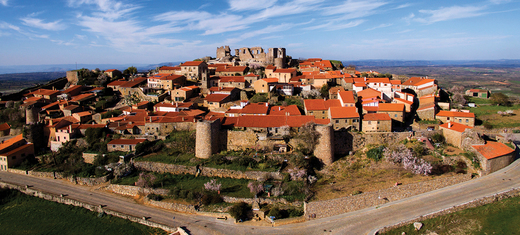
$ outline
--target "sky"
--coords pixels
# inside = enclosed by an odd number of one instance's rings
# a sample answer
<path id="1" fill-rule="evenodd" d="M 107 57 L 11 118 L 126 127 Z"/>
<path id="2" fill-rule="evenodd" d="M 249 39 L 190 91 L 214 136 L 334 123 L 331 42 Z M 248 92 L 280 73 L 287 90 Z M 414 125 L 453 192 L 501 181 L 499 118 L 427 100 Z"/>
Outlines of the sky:
<path id="1" fill-rule="evenodd" d="M 375 59 L 398 60 L 477 60 L 520 59 L 520 0 L 447 1 L 375 0 L 200 0 L 193 1 L 175 0 L 54 0 L 37 1 L 19 0 L 0 0 L 0 66 L 19 65 L 65 64 L 153 64 L 167 62 L 192 60 L 206 56 L 216 57 L 216 47 L 230 45 L 233 54 L 235 48 L 260 46 L 264 48 L 283 47 L 292 58 L 319 58 L 341 60 L 360 60 Z"/>

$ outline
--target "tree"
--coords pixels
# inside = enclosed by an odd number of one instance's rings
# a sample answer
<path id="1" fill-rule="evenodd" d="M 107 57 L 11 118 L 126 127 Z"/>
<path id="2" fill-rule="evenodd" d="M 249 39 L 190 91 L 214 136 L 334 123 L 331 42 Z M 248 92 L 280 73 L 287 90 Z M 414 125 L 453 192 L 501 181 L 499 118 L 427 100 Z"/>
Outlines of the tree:
<path id="1" fill-rule="evenodd" d="M 305 154 L 310 156 L 313 152 L 315 147 L 318 143 L 320 135 L 315 129 L 315 123 L 311 122 L 308 123 L 304 124 L 300 129 L 299 138 L 302 142 L 301 146 L 299 146 L 300 150 L 301 151 Z"/>
<path id="2" fill-rule="evenodd" d="M 244 202 L 239 202 L 241 203 L 236 204 L 230 208 L 228 212 L 231 216 L 237 220 L 242 219 L 246 219 L 247 217 L 248 212 L 251 210 L 251 206 Z"/>
<path id="3" fill-rule="evenodd" d="M 221 185 L 223 185 L 219 183 L 214 179 L 213 179 L 208 182 L 204 184 L 205 189 L 211 191 L 215 191 L 219 192 L 221 188 Z"/>
<path id="4" fill-rule="evenodd" d="M 510 105 L 510 101 L 508 96 L 502 93 L 493 93 L 490 98 L 491 103 L 498 106 L 502 105 L 503 106 L 508 106 Z"/>
<path id="5" fill-rule="evenodd" d="M 454 94 L 457 93 L 463 93 L 464 91 L 464 87 L 459 85 L 455 85 L 450 89 L 449 90 L 450 92 Z"/>
<path id="6" fill-rule="evenodd" d="M 401 144 L 394 147 L 393 149 L 387 148 L 384 149 L 383 154 L 387 162 L 391 162 L 395 164 L 402 164 L 404 169 L 412 171 L 412 173 L 417 174 L 430 175 L 433 168 L 431 164 L 427 162 L 423 159 L 418 158 L 413 155 L 412 151 L 402 144 Z"/>
<path id="7" fill-rule="evenodd" d="M 128 75 L 135 75 L 137 72 L 137 68 L 133 66 L 131 66 L 129 67 L 123 71 L 123 74 Z"/>
<path id="8" fill-rule="evenodd" d="M 458 104 L 460 106 L 464 106 L 466 103 L 467 102 L 462 93 L 455 93 L 452 97 L 452 101 L 454 104 Z"/>
<path id="9" fill-rule="evenodd" d="M 320 88 L 320 92 L 322 97 L 328 97 L 329 95 L 329 86 L 326 84 L 324 85 Z"/>
<path id="10" fill-rule="evenodd" d="M 142 172 L 139 174 L 139 178 L 135 184 L 136 184 L 136 186 L 144 188 L 152 188 L 157 178 L 152 174 L 149 174 Z"/>

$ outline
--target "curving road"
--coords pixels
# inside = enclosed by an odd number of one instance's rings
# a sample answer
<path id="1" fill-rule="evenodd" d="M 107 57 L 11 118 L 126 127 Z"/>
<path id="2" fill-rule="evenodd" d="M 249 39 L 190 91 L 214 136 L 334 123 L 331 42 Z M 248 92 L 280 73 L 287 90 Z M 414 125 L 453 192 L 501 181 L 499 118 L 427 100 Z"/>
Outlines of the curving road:
<path id="1" fill-rule="evenodd" d="M 326 218 L 313 220 L 303 223 L 272 227 L 248 226 L 241 224 L 234 224 L 231 220 L 223 221 L 210 217 L 172 212 L 139 204 L 130 199 L 93 189 L 89 187 L 74 185 L 62 180 L 39 178 L 5 172 L 0 172 L 0 181 L 21 185 L 31 185 L 33 189 L 58 195 L 66 193 L 66 197 L 91 204 L 106 205 L 106 208 L 139 217 L 146 216 L 152 221 L 174 227 L 185 227 L 192 234 L 373 234 L 379 228 L 422 216 L 478 199 L 513 189 L 520 188 L 520 159 L 509 166 L 490 175 L 416 196 L 385 204 L 377 208 L 373 207 L 357 211 Z"/>

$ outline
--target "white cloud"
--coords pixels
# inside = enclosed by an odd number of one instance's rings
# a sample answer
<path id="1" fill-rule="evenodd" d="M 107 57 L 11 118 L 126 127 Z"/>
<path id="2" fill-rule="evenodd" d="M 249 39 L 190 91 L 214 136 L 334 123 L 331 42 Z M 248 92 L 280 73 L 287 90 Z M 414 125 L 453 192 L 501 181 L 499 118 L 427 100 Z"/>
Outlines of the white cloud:
<path id="1" fill-rule="evenodd" d="M 484 6 L 454 6 L 450 7 L 443 7 L 436 10 L 419 10 L 419 12 L 430 16 L 419 18 L 415 18 L 416 21 L 423 23 L 429 24 L 442 21 L 446 21 L 456 19 L 467 18 L 479 16 L 486 14 L 487 13 L 482 11 L 487 7 Z"/>
<path id="2" fill-rule="evenodd" d="M 61 23 L 61 20 L 59 20 L 52 22 L 45 23 L 42 19 L 34 18 L 30 16 L 27 17 L 19 19 L 22 20 L 24 25 L 41 29 L 56 31 L 62 30 L 66 28 L 66 24 Z"/>
<path id="3" fill-rule="evenodd" d="M 364 20 L 356 20 L 346 23 L 339 23 L 336 21 L 330 21 L 327 23 L 319 25 L 304 28 L 308 30 L 325 29 L 328 31 L 338 30 L 343 29 L 355 27 L 366 21 Z"/>
<path id="4" fill-rule="evenodd" d="M 388 27 L 394 25 L 392 24 L 380 24 L 380 25 L 367 29 L 363 30 L 365 31 L 369 31 L 377 29 L 382 28 Z"/>
<path id="5" fill-rule="evenodd" d="M 408 3 L 404 4 L 403 4 L 396 7 L 393 9 L 399 9 L 406 8 L 412 6 L 412 4 Z"/>
<path id="6" fill-rule="evenodd" d="M 255 10 L 264 9 L 272 6 L 278 1 L 276 0 L 257 0 L 253 1 L 249 0 L 228 0 L 229 5 L 231 10 L 236 11 L 251 10 Z"/>
<path id="7" fill-rule="evenodd" d="M 370 15 L 376 12 L 372 11 L 384 5 L 388 4 L 388 2 L 376 0 L 370 0 L 366 1 L 360 0 L 346 0 L 343 4 L 336 6 L 332 6 L 324 8 L 324 14 L 329 15 L 345 14 L 352 15 L 353 18 L 358 18 L 359 16 Z"/>
<path id="8" fill-rule="evenodd" d="M 500 4 L 507 3 L 511 2 L 511 0 L 489 0 L 490 3 L 495 4 Z"/>
<path id="9" fill-rule="evenodd" d="M 17 26 L 13 25 L 2 21 L 1 23 L 0 21 L 0 29 L 11 29 L 19 32 L 22 30 Z"/>
<path id="10" fill-rule="evenodd" d="M 8 0 L 0 0 L 0 4 L 2 4 L 4 6 L 8 6 Z"/>
<path id="11" fill-rule="evenodd" d="M 85 35 L 79 35 L 77 34 L 76 33 L 75 38 L 81 39 L 79 40 L 83 40 L 87 39 L 87 36 Z"/>

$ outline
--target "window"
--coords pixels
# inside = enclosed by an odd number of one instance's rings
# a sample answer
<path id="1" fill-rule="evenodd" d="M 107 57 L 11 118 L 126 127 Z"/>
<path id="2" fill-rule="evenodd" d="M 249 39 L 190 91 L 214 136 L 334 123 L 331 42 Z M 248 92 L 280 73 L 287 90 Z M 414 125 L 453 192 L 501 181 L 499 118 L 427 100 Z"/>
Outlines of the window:
<path id="1" fill-rule="evenodd" d="M 123 145 L 119 146 L 122 148 L 125 146 Z"/>
<path id="2" fill-rule="evenodd" d="M 368 124 L 371 124 L 371 121 L 368 121 Z"/>
<path id="3" fill-rule="evenodd" d="M 469 119 L 466 119 L 466 123 L 470 122 L 469 121 Z"/>
<path id="4" fill-rule="evenodd" d="M 114 148 L 115 148 L 115 145 L 111 146 Z"/>
<path id="5" fill-rule="evenodd" d="M 335 123 L 339 123 L 339 120 L 335 120 Z"/>
<path id="6" fill-rule="evenodd" d="M 397 114 L 395 114 L 395 117 L 397 117 Z"/>

